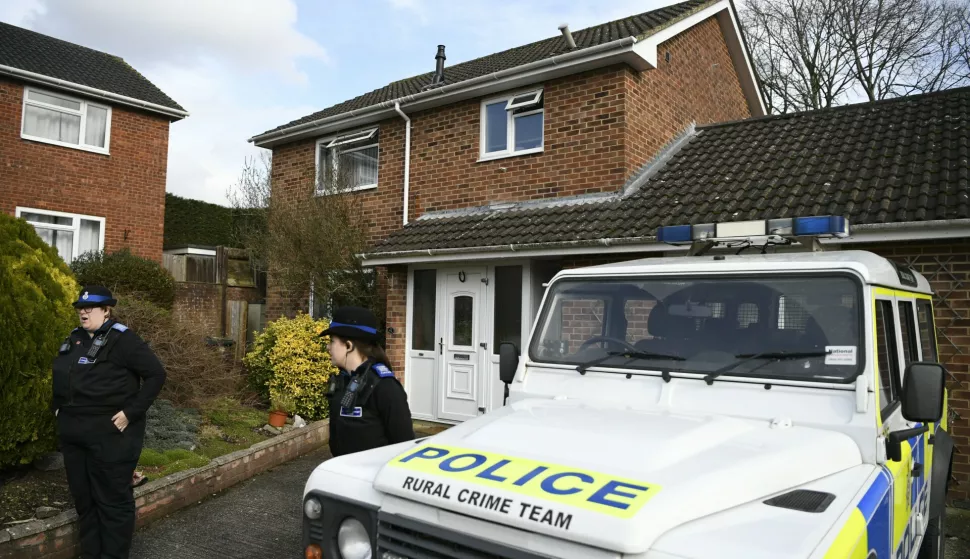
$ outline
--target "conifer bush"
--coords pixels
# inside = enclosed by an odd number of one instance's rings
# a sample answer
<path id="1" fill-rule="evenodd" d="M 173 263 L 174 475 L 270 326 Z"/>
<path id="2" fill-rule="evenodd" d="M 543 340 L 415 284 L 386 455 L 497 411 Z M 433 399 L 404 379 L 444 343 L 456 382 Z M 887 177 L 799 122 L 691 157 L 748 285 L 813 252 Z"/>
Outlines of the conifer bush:
<path id="1" fill-rule="evenodd" d="M 330 324 L 326 319 L 313 319 L 309 315 L 301 313 L 291 319 L 284 317 L 268 323 L 263 331 L 256 336 L 252 349 L 248 352 L 243 361 L 248 371 L 250 386 L 266 401 L 275 401 L 282 394 L 287 394 L 295 401 L 294 412 L 309 421 L 328 417 L 328 407 L 326 399 L 326 390 L 331 375 L 337 373 L 337 369 L 332 363 L 325 347 L 326 339 L 319 336 Z"/>
<path id="2" fill-rule="evenodd" d="M 62 341 L 79 322 L 71 303 L 78 294 L 78 287 L 68 267 L 53 248 L 46 244 L 26 221 L 0 213 L 0 468 L 26 463 L 55 448 L 55 419 L 50 407 L 52 396 L 52 362 Z"/>
<path id="3" fill-rule="evenodd" d="M 71 264 L 71 269 L 80 285 L 102 285 L 114 292 L 120 292 L 132 297 L 146 300 L 164 309 L 171 310 L 174 302 L 176 287 L 174 277 L 156 261 L 136 256 L 126 248 L 112 253 L 102 252 L 89 252 L 82 255 Z"/>

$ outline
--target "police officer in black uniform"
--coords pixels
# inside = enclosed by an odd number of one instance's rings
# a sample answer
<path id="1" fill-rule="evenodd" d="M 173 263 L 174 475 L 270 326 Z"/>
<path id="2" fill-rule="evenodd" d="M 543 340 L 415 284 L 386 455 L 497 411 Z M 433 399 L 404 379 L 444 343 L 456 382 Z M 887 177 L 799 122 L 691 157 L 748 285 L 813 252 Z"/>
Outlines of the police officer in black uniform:
<path id="1" fill-rule="evenodd" d="M 406 392 L 387 365 L 388 360 L 382 348 L 378 345 L 377 319 L 369 310 L 359 307 L 343 307 L 335 310 L 329 327 L 320 336 L 330 336 L 328 348 L 333 364 L 340 369 L 340 373 L 331 377 L 327 395 L 330 412 L 330 447 L 333 455 L 338 456 L 415 439 Z"/>
<path id="2" fill-rule="evenodd" d="M 78 311 L 80 324 L 64 341 L 53 363 L 53 394 L 52 409 L 57 417 L 58 434 L 69 486 L 79 518 L 79 540 L 81 555 L 84 559 L 127 558 L 135 525 L 135 507 L 132 485 L 132 476 L 142 449 L 145 432 L 145 414 L 161 389 L 165 379 L 164 368 L 147 344 L 135 333 L 111 317 L 110 310 L 117 302 L 108 289 L 100 286 L 84 287 L 73 305 Z"/>

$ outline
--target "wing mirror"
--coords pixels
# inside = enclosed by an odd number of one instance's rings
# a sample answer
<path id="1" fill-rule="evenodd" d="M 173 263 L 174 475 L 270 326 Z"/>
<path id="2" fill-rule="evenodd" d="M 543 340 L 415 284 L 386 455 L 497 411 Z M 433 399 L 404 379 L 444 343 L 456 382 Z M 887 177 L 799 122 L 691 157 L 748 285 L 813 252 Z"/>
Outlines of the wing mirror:
<path id="1" fill-rule="evenodd" d="M 944 407 L 946 370 L 941 364 L 930 362 L 915 362 L 907 366 L 904 378 L 901 401 L 902 415 L 907 421 L 924 423 L 919 427 L 891 432 L 887 442 L 887 457 L 894 461 L 900 461 L 902 455 L 901 442 L 929 431 L 929 423 L 938 423 L 942 417 Z"/>

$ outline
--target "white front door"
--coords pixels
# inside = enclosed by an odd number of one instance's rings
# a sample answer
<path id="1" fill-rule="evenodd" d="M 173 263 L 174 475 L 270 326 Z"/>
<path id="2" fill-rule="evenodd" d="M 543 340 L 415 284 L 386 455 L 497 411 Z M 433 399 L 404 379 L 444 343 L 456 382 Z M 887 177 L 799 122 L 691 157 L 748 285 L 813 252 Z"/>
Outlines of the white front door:
<path id="1" fill-rule="evenodd" d="M 486 272 L 484 268 L 438 270 L 444 277 L 444 329 L 438 343 L 442 345 L 441 374 L 438 393 L 439 397 L 438 415 L 441 419 L 459 421 L 471 419 L 479 415 L 483 406 L 483 390 L 482 373 L 487 344 L 483 323 L 483 312 L 485 308 Z"/>

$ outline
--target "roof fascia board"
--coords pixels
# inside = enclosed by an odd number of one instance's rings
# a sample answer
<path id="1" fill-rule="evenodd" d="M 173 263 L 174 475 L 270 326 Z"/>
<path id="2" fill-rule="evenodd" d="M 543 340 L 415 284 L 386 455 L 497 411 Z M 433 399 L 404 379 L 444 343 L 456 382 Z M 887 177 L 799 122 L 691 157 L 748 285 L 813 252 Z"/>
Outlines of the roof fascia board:
<path id="1" fill-rule="evenodd" d="M 767 115 L 763 94 L 752 63 L 749 50 L 743 38 L 736 12 L 732 3 L 729 9 L 718 13 L 717 17 L 730 55 L 739 76 L 742 91 L 746 98 L 753 117 L 758 117 Z"/>
<path id="2" fill-rule="evenodd" d="M 656 242 L 655 236 L 634 238 L 606 239 L 587 241 L 565 241 L 561 242 L 444 249 L 429 249 L 362 255 L 362 265 L 366 267 L 387 266 L 387 265 L 498 259 L 511 257 L 546 257 L 597 254 L 614 254 L 660 252 L 674 252 L 688 248 Z M 960 219 L 886 224 L 865 224 L 852 227 L 850 236 L 842 239 L 820 239 L 822 245 L 841 245 L 863 243 L 882 243 L 970 238 L 970 219 Z"/>
<path id="3" fill-rule="evenodd" d="M 259 147 L 271 147 L 285 141 L 287 142 L 365 123 L 375 122 L 396 115 L 395 104 L 412 112 L 431 108 L 520 86 L 584 71 L 630 60 L 631 48 L 637 41 L 633 36 L 571 52 L 485 75 L 375 104 L 358 110 L 353 110 L 276 131 L 253 136 L 248 140 Z"/>
<path id="4" fill-rule="evenodd" d="M 88 96 L 109 100 L 119 104 L 132 106 L 153 112 L 160 113 L 170 117 L 175 117 L 177 121 L 190 115 L 187 111 L 167 107 L 146 101 L 122 95 L 56 78 L 0 64 L 0 74 L 12 76 L 28 81 L 54 87 Z"/>

